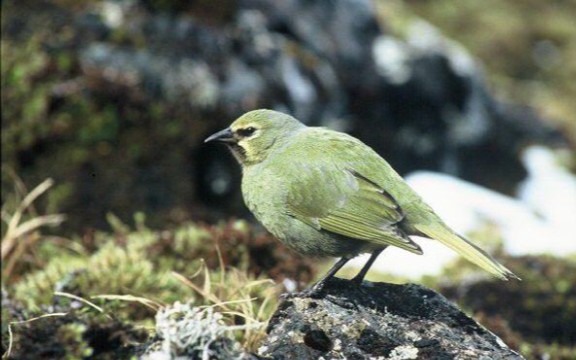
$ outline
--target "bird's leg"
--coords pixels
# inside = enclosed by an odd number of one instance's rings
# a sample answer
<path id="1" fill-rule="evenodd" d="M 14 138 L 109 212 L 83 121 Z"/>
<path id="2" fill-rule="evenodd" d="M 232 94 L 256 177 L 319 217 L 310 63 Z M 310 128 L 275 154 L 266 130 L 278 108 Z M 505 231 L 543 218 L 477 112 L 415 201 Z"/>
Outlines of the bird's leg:
<path id="1" fill-rule="evenodd" d="M 327 281 L 335 275 L 351 258 L 349 257 L 342 257 L 339 261 L 335 263 L 329 271 L 317 282 L 311 287 L 303 291 L 302 291 L 301 295 L 308 297 L 316 297 L 323 289 Z"/>
<path id="2" fill-rule="evenodd" d="M 380 254 L 386 247 L 373 251 L 369 259 L 364 266 L 360 271 L 351 281 L 359 285 L 361 284 L 364 278 L 376 259 Z"/>

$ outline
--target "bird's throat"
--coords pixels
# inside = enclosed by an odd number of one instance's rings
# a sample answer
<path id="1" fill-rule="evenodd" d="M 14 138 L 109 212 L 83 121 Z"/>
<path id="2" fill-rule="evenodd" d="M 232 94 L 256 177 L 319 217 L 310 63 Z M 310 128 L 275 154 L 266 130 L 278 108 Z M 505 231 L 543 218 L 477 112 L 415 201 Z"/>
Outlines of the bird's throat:
<path id="1" fill-rule="evenodd" d="M 227 144 L 232 153 L 239 163 L 243 165 L 247 162 L 247 154 L 245 148 L 240 145 L 237 143 L 229 143 Z"/>

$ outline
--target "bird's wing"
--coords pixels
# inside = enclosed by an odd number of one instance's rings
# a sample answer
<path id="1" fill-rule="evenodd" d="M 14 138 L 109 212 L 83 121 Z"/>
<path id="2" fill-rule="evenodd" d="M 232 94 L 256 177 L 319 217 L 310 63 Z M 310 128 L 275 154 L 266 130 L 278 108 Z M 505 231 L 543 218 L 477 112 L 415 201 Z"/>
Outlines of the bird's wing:
<path id="1" fill-rule="evenodd" d="M 404 217 L 402 210 L 394 198 L 380 186 L 363 175 L 353 170 L 345 169 L 323 169 L 323 164 L 312 168 L 302 167 L 297 178 L 300 184 L 296 184 L 291 188 L 300 189 L 306 187 L 315 189 L 303 195 L 300 191 L 290 193 L 287 200 L 290 214 L 305 223 L 318 229 L 380 245 L 392 245 L 419 254 L 423 253 L 421 248 L 399 229 L 397 225 Z M 318 182 L 322 182 L 322 186 L 315 186 Z"/>

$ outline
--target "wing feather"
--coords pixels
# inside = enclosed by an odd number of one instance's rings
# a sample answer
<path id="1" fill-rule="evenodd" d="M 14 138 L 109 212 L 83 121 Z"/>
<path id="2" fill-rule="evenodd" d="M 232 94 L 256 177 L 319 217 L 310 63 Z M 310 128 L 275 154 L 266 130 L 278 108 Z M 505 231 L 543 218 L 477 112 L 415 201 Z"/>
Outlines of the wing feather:
<path id="1" fill-rule="evenodd" d="M 356 171 L 346 169 L 328 179 L 322 188 L 327 190 L 318 190 L 308 198 L 289 196 L 288 201 L 288 207 L 291 215 L 315 228 L 380 245 L 392 245 L 419 254 L 423 253 L 421 248 L 399 229 L 398 224 L 403 220 L 404 215 L 397 201 L 379 185 Z M 299 179 L 309 184 L 319 180 L 306 179 L 307 176 L 314 176 L 317 171 L 300 173 Z"/>

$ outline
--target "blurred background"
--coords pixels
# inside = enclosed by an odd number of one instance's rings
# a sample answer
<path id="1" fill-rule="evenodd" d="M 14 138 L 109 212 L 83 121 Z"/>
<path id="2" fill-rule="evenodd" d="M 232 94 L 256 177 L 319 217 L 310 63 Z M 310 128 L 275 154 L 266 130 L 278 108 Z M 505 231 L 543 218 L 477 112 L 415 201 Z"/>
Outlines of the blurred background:
<path id="1" fill-rule="evenodd" d="M 576 237 L 571 225 L 576 217 L 576 74 L 576 2 L 556 0 L 416 1 L 195 0 L 119 0 L 115 1 L 23 0 L 2 2 L 1 76 L 2 104 L 2 292 L 31 308 L 52 300 L 42 291 L 31 297 L 40 282 L 48 293 L 65 277 L 86 267 L 106 244 L 123 248 L 149 234 L 151 242 L 129 262 L 142 261 L 152 248 L 167 259 L 180 256 L 181 265 L 151 262 L 150 269 L 187 271 L 185 264 L 201 257 L 216 257 L 209 244 L 219 243 L 227 265 L 243 267 L 253 277 L 271 277 L 291 290 L 305 286 L 320 270 L 295 254 L 288 254 L 255 223 L 243 204 L 239 190 L 239 167 L 224 147 L 204 146 L 203 139 L 248 110 L 269 108 L 289 113 L 309 125 L 325 126 L 350 133 L 370 145 L 389 161 L 451 225 L 489 250 L 525 280 L 521 283 L 491 283 L 448 252 L 425 243 L 426 256 L 405 258 L 403 253 L 382 256 L 371 280 L 419 281 L 440 290 L 529 358 L 570 358 L 576 342 L 576 295 Z M 68 287 L 87 293 L 111 293 L 104 280 L 96 290 L 93 281 Z M 134 270 L 136 276 L 117 286 L 116 293 L 128 293 L 145 273 Z M 114 266 L 129 261 L 121 257 L 105 262 L 112 271 L 97 276 L 115 276 Z M 199 242 L 188 230 L 201 229 L 206 239 Z M 186 295 L 173 292 L 164 301 Z M 150 285 L 141 294 L 159 290 Z"/>

